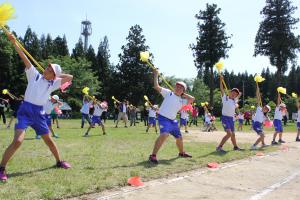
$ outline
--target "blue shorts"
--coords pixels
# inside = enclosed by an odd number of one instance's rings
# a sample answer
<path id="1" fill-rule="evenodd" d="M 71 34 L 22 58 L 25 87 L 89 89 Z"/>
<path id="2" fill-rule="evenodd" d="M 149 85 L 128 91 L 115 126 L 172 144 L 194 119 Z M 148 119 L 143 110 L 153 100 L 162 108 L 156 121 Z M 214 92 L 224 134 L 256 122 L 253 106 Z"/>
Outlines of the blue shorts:
<path id="1" fill-rule="evenodd" d="M 46 120 L 46 122 L 49 128 L 52 124 L 51 119 L 51 115 L 49 114 L 45 114 Z"/>
<path id="2" fill-rule="evenodd" d="M 240 119 L 238 120 L 240 125 L 243 125 L 243 121 L 245 120 L 242 119 Z"/>
<path id="3" fill-rule="evenodd" d="M 92 119 L 92 125 L 93 125 L 97 124 L 102 125 L 102 122 L 100 116 L 93 116 Z"/>
<path id="4" fill-rule="evenodd" d="M 24 101 L 22 105 L 20 107 L 17 114 L 17 122 L 15 125 L 15 129 L 20 129 L 24 130 L 29 126 L 31 126 L 35 131 L 37 135 L 44 135 L 49 133 L 48 125 L 47 124 L 45 115 L 43 110 L 43 106 L 40 106 L 29 103 Z"/>
<path id="5" fill-rule="evenodd" d="M 252 126 L 254 131 L 259 135 L 263 133 L 262 123 L 255 121 L 254 122 Z"/>
<path id="6" fill-rule="evenodd" d="M 233 117 L 223 116 L 222 116 L 221 119 L 223 127 L 225 131 L 227 130 L 231 130 L 233 133 L 235 130 L 234 124 Z"/>
<path id="7" fill-rule="evenodd" d="M 185 119 L 180 118 L 180 125 L 182 126 L 186 126 L 187 124 L 187 120 Z"/>
<path id="8" fill-rule="evenodd" d="M 283 132 L 282 121 L 277 119 L 274 119 L 273 124 L 275 128 L 275 131 L 278 132 Z"/>
<path id="9" fill-rule="evenodd" d="M 148 120 L 148 125 L 151 125 L 156 126 L 156 118 L 154 117 L 149 117 Z"/>
<path id="10" fill-rule="evenodd" d="M 297 122 L 297 127 L 300 131 L 300 122 Z"/>
<path id="11" fill-rule="evenodd" d="M 176 138 L 181 138 L 182 136 L 180 130 L 178 126 L 178 121 L 176 120 L 172 120 L 160 115 L 158 115 L 158 121 L 160 130 L 160 134 L 165 134 L 167 133 L 172 135 Z"/>

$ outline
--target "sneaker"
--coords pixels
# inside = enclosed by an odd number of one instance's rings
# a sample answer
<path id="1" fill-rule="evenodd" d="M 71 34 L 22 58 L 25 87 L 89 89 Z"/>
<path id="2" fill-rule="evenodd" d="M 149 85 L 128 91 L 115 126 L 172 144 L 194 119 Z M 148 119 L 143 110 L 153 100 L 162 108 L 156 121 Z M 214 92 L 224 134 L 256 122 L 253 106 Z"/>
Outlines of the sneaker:
<path id="1" fill-rule="evenodd" d="M 41 136 L 40 135 L 36 135 L 35 139 L 41 139 Z"/>
<path id="2" fill-rule="evenodd" d="M 125 126 L 125 128 L 128 128 L 128 126 Z"/>
<path id="3" fill-rule="evenodd" d="M 71 168 L 71 165 L 65 161 L 58 161 L 56 165 L 58 168 L 62 168 L 66 169 Z"/>
<path id="4" fill-rule="evenodd" d="M 88 137 L 89 136 L 88 133 L 86 133 L 82 136 L 84 137 Z"/>
<path id="5" fill-rule="evenodd" d="M 244 151 L 244 149 L 242 149 L 237 146 L 236 146 L 232 149 L 235 151 Z"/>
<path id="6" fill-rule="evenodd" d="M 150 155 L 149 157 L 149 161 L 154 164 L 158 164 L 158 162 L 156 156 L 157 155 Z"/>
<path id="7" fill-rule="evenodd" d="M 185 152 L 181 152 L 183 153 L 179 153 L 178 156 L 181 157 L 186 158 L 190 158 L 193 157 Z"/>
<path id="8" fill-rule="evenodd" d="M 185 133 L 189 133 L 189 131 L 185 131 Z"/>
<path id="9" fill-rule="evenodd" d="M 116 128 L 118 128 L 117 124 L 115 127 Z"/>
<path id="10" fill-rule="evenodd" d="M 52 137 L 58 138 L 60 137 L 56 134 L 52 135 Z"/>
<path id="11" fill-rule="evenodd" d="M 217 147 L 216 150 L 217 152 L 222 153 L 227 153 L 227 151 L 223 150 L 222 147 Z"/>
<path id="12" fill-rule="evenodd" d="M 254 145 L 253 144 L 250 148 L 250 150 L 257 150 L 257 147 Z"/>
<path id="13" fill-rule="evenodd" d="M 277 145 L 279 144 L 275 141 L 272 141 L 271 145 Z"/>
<path id="14" fill-rule="evenodd" d="M 4 168 L 0 170 L 0 180 L 2 181 L 6 181 L 8 178 L 5 171 L 5 168 Z"/>
<path id="15" fill-rule="evenodd" d="M 300 140 L 300 138 L 296 138 L 296 141 L 299 142 Z"/>
<path id="16" fill-rule="evenodd" d="M 279 138 L 278 143 L 287 143 L 281 139 L 280 140 Z"/>

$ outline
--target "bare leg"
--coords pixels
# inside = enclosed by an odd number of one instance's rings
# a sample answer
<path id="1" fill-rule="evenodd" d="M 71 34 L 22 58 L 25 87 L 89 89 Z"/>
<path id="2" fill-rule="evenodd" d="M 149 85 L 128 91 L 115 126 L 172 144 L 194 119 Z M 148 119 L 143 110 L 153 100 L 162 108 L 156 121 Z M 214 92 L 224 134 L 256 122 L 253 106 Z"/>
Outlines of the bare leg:
<path id="1" fill-rule="evenodd" d="M 55 119 L 57 127 L 58 128 L 60 128 L 58 118 Z"/>
<path id="2" fill-rule="evenodd" d="M 17 150 L 21 145 L 25 137 L 25 131 L 22 129 L 16 129 L 15 132 L 14 138 L 12 142 L 5 151 L 3 155 L 2 160 L 0 166 L 4 167 L 8 164 L 7 163 L 11 158 Z"/>
<path id="3" fill-rule="evenodd" d="M 47 145 L 54 156 L 57 162 L 60 161 L 61 161 L 58 149 L 55 143 L 49 135 L 50 134 L 45 134 L 41 136 L 43 137 L 42 138 L 46 144 Z"/>
<path id="4" fill-rule="evenodd" d="M 234 147 L 237 147 L 236 139 L 234 131 L 231 135 L 231 140 Z"/>
<path id="5" fill-rule="evenodd" d="M 179 153 L 183 153 L 184 152 L 183 147 L 183 140 L 181 136 L 180 138 L 176 138 L 176 144 L 179 151 Z"/>
<path id="6" fill-rule="evenodd" d="M 154 146 L 152 153 L 152 155 L 156 155 L 159 150 L 160 149 L 162 145 L 165 141 L 169 135 L 168 133 L 163 133 L 165 134 L 161 134 L 157 139 Z"/>
<path id="7" fill-rule="evenodd" d="M 103 134 L 104 136 L 106 134 L 104 125 L 102 123 L 101 126 Z"/>
<path id="8" fill-rule="evenodd" d="M 226 134 L 222 139 L 219 145 L 218 146 L 218 147 L 222 147 L 231 136 L 232 133 L 231 130 L 227 130 L 226 133 Z"/>
<path id="9" fill-rule="evenodd" d="M 11 116 L 10 120 L 7 126 L 7 128 L 11 128 L 10 127 L 14 118 L 14 116 Z"/>
<path id="10" fill-rule="evenodd" d="M 53 137 L 55 134 L 53 130 L 52 126 L 48 126 L 49 129 L 52 134 Z"/>

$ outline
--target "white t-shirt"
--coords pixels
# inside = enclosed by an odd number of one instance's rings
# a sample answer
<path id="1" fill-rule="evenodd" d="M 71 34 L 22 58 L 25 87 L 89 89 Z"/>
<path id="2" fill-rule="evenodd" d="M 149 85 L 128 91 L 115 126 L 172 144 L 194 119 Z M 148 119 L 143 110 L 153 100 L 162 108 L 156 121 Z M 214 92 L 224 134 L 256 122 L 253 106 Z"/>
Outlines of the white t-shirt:
<path id="1" fill-rule="evenodd" d="M 180 114 L 180 118 L 187 120 L 189 117 L 189 115 L 187 111 L 181 111 Z"/>
<path id="2" fill-rule="evenodd" d="M 83 104 L 81 109 L 80 112 L 84 114 L 89 114 L 89 110 L 90 108 L 91 102 L 83 101 Z"/>
<path id="3" fill-rule="evenodd" d="M 149 115 L 149 117 L 154 117 L 155 119 L 156 115 L 156 110 L 155 110 L 151 108 L 148 109 Z"/>
<path id="4" fill-rule="evenodd" d="M 244 120 L 244 116 L 241 112 L 238 116 L 238 119 Z"/>
<path id="5" fill-rule="evenodd" d="M 164 98 L 164 99 L 160 107 L 159 114 L 169 119 L 174 120 L 176 119 L 177 112 L 181 109 L 182 106 L 187 104 L 188 103 L 187 99 L 181 98 L 181 97 L 176 95 L 171 91 L 165 88 L 161 88 L 161 93 Z"/>
<path id="6" fill-rule="evenodd" d="M 211 123 L 211 116 L 206 113 L 205 116 L 205 123 Z"/>
<path id="7" fill-rule="evenodd" d="M 93 116 L 97 116 L 97 117 L 101 116 L 103 111 L 105 111 L 97 104 L 95 104 L 94 107 L 94 111 Z"/>
<path id="8" fill-rule="evenodd" d="M 236 105 L 237 101 L 235 100 L 230 99 L 229 97 L 224 94 L 222 97 L 222 105 L 223 103 L 222 110 L 222 114 L 223 116 L 234 117 L 236 108 Z"/>
<path id="9" fill-rule="evenodd" d="M 47 80 L 38 72 L 34 66 L 32 66 L 28 69 L 27 67 L 25 70 L 28 83 L 25 93 L 24 101 L 31 103 L 35 105 L 42 106 L 46 104 L 48 99 L 52 92 L 60 88 L 61 84 L 61 79 L 56 79 L 52 81 Z"/>
<path id="10" fill-rule="evenodd" d="M 54 106 L 51 100 L 49 98 L 48 100 L 44 106 L 43 107 L 43 111 L 44 109 L 45 113 L 49 115 L 50 113 L 51 115 L 51 113 L 54 108 Z"/>
<path id="11" fill-rule="evenodd" d="M 264 123 L 262 122 L 266 119 L 265 118 L 262 107 L 258 106 L 256 110 L 255 116 L 254 116 L 253 120 L 260 123 Z"/>
<path id="12" fill-rule="evenodd" d="M 278 105 L 275 109 L 274 119 L 277 119 L 281 121 L 283 116 L 282 115 L 282 111 L 281 111 L 279 106 Z"/>
<path id="13" fill-rule="evenodd" d="M 297 122 L 300 122 L 300 110 L 299 108 L 297 115 Z"/>

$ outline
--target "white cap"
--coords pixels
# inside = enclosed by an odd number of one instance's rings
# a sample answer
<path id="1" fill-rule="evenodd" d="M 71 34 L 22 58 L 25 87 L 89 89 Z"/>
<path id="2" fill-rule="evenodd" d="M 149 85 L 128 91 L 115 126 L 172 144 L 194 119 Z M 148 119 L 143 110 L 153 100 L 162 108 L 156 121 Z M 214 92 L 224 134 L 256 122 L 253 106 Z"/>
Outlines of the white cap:
<path id="1" fill-rule="evenodd" d="M 158 105 L 153 105 L 153 108 L 158 109 Z"/>
<path id="2" fill-rule="evenodd" d="M 180 81 L 175 83 L 177 84 L 175 85 L 180 85 L 185 88 L 184 89 L 185 91 L 187 88 L 186 84 L 184 82 Z"/>
<path id="3" fill-rule="evenodd" d="M 271 110 L 271 107 L 268 105 L 264 106 L 267 108 L 268 108 L 268 112 L 272 111 Z"/>
<path id="4" fill-rule="evenodd" d="M 286 107 L 287 106 L 283 103 L 282 103 L 278 106 L 282 107 Z"/>
<path id="5" fill-rule="evenodd" d="M 53 95 L 52 98 L 57 101 L 59 100 L 59 96 L 57 95 Z"/>
<path id="6" fill-rule="evenodd" d="M 50 62 L 49 66 L 51 66 L 54 72 L 56 77 L 59 77 L 61 75 L 62 71 L 61 67 L 59 66 L 61 65 L 55 64 L 51 64 Z"/>

